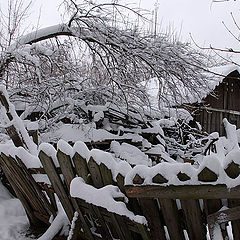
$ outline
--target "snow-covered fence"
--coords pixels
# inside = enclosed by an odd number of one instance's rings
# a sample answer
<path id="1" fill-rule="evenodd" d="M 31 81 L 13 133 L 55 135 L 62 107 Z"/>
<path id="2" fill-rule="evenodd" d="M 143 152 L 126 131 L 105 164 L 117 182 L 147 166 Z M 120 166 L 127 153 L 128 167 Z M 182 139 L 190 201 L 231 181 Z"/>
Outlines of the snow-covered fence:
<path id="1" fill-rule="evenodd" d="M 0 165 L 4 173 L 15 193 L 22 203 L 25 209 L 31 224 L 39 227 L 39 223 L 49 225 L 49 219 L 51 215 L 56 216 L 56 213 L 49 202 L 39 186 L 35 181 L 32 176 L 29 172 L 25 165 L 19 157 L 15 157 L 7 156 L 3 153 L 1 153 L 0 158 Z"/>
<path id="2" fill-rule="evenodd" d="M 3 170 L 17 195 L 22 202 L 30 218 L 36 218 L 41 221 L 43 216 L 46 223 L 50 218 L 50 214 L 56 216 L 58 202 L 59 200 L 70 222 L 75 219 L 74 223 L 75 227 L 72 231 L 72 239 L 111 239 L 115 238 L 124 240 L 127 239 L 150 239 L 147 229 L 147 222 L 144 216 L 136 215 L 126 207 L 131 203 L 117 185 L 117 181 L 121 181 L 119 185 L 123 190 L 123 178 L 121 174 L 125 175 L 131 168 L 127 162 L 117 163 L 110 154 L 95 149 L 90 152 L 84 143 L 78 142 L 72 147 L 67 143 L 63 141 L 59 141 L 56 151 L 52 145 L 44 143 L 40 145 L 38 158 L 31 154 L 26 150 L 21 147 L 17 147 L 11 146 L 11 149 L 5 149 L 6 156 L 3 152 L 0 158 Z M 49 206 L 48 215 L 44 212 L 46 207 L 45 205 Z M 35 213 L 42 208 L 42 216 Z M 42 201 L 42 195 L 45 197 L 43 204 Z M 11 169 L 6 168 L 11 163 Z M 117 176 L 113 175 L 117 173 L 117 167 L 119 170 Z M 44 192 L 47 194 L 48 198 L 46 198 Z M 115 173 L 111 173 L 115 168 Z M 42 203 L 40 207 L 38 201 Z M 76 219 L 76 212 L 78 216 Z"/>
<path id="3" fill-rule="evenodd" d="M 185 239 L 179 236 L 182 234 L 182 226 L 178 224 L 181 222 L 177 213 L 179 208 L 183 212 L 185 225 L 189 239 L 206 239 L 206 223 L 210 233 L 211 239 L 223 239 L 231 233 L 227 232 L 225 228 L 226 224 L 231 221 L 234 239 L 239 239 L 240 235 L 239 207 L 240 203 L 240 185 L 239 187 L 240 172 L 239 151 L 237 150 L 232 152 L 222 165 L 216 157 L 210 156 L 206 157 L 198 169 L 189 164 L 177 164 L 161 163 L 151 168 L 143 166 L 137 166 L 128 173 L 125 180 L 125 185 L 126 195 L 131 198 L 137 199 L 157 199 L 164 217 L 165 222 L 171 239 Z M 223 228 L 220 228 L 220 223 Z"/>
<path id="4" fill-rule="evenodd" d="M 42 216 L 56 215 L 58 202 L 60 201 L 70 221 L 74 220 L 75 227 L 72 231 L 72 239 L 117 239 L 169 239 L 180 240 L 191 239 L 198 240 L 207 239 L 207 225 L 212 239 L 220 239 L 231 234 L 223 227 L 231 221 L 234 239 L 239 239 L 240 229 L 239 219 L 240 191 L 239 180 L 240 176 L 238 154 L 237 150 L 222 164 L 212 156 L 205 157 L 205 159 L 198 168 L 188 163 L 160 163 L 153 167 L 141 166 L 134 167 L 122 160 L 117 161 L 111 154 L 97 149 L 89 150 L 83 142 L 77 142 L 72 146 L 60 139 L 56 149 L 50 144 L 44 143 L 39 146 L 38 158 L 21 147 L 13 147 L 1 155 L 0 163 L 6 175 L 30 217 L 40 216 L 40 214 L 35 215 L 37 209 L 42 212 Z M 47 192 L 48 198 L 44 198 L 43 192 Z"/>

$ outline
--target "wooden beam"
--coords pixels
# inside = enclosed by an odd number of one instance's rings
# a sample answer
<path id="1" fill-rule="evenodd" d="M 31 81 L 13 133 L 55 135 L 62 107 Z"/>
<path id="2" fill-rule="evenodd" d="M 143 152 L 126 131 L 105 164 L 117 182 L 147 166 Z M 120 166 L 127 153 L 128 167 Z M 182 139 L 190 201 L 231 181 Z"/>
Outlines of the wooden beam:
<path id="1" fill-rule="evenodd" d="M 140 186 L 125 186 L 126 193 L 129 198 L 149 198 L 170 199 L 219 199 L 223 198 L 234 199 L 240 198 L 240 186 L 232 188 L 228 188 L 226 185 L 222 184 L 213 185 L 207 184 L 202 185 L 184 185 L 176 186 L 172 185 L 168 186 L 148 185 Z"/>

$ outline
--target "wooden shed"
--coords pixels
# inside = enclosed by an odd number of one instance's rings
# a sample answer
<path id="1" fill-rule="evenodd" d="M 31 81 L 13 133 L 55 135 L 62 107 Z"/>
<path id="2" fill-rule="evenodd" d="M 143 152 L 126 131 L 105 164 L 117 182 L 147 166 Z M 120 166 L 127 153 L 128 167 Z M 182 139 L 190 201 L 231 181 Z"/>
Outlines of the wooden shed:
<path id="1" fill-rule="evenodd" d="M 216 131 L 220 133 L 220 135 L 224 135 L 224 127 L 222 121 L 226 117 L 230 123 L 235 124 L 240 129 L 240 71 L 238 67 L 234 66 L 227 66 L 219 75 L 219 81 L 215 82 L 214 90 L 205 97 L 200 104 L 195 104 L 192 111 L 197 121 L 200 122 L 204 130 L 210 133 Z"/>

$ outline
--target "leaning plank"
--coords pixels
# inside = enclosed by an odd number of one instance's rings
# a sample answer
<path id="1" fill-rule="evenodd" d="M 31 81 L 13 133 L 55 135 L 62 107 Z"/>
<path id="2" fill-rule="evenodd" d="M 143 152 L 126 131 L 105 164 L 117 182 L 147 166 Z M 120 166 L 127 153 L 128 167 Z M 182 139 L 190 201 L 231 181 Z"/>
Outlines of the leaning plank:
<path id="1" fill-rule="evenodd" d="M 142 211 L 139 204 L 138 200 L 134 198 L 129 198 L 128 201 L 127 205 L 130 210 L 134 212 L 134 214 L 141 215 L 142 215 Z M 117 184 L 119 188 L 121 191 L 122 192 L 126 195 L 124 184 L 124 177 L 123 175 L 119 173 L 116 178 L 117 182 Z"/>
<path id="2" fill-rule="evenodd" d="M 179 240 L 183 240 L 185 239 L 181 225 L 176 202 L 175 200 L 165 199 L 159 199 L 159 201 L 161 209 L 165 223 L 167 227 L 170 238 L 170 239 Z"/>
<path id="3" fill-rule="evenodd" d="M 207 217 L 208 221 L 208 223 L 213 223 L 221 224 L 230 221 L 239 220 L 240 218 L 240 206 L 232 208 L 230 208 L 225 210 L 219 211 L 216 213 L 212 214 Z"/>
<path id="4" fill-rule="evenodd" d="M 65 190 L 62 182 L 57 172 L 53 161 L 52 158 L 47 155 L 42 151 L 40 151 L 39 155 L 39 159 L 40 159 L 42 164 L 55 191 L 67 215 L 69 220 L 72 221 L 72 219 L 74 215 L 74 210 L 71 203 Z"/>
<path id="5" fill-rule="evenodd" d="M 25 176 L 29 182 L 34 188 L 38 197 L 42 202 L 45 207 L 48 211 L 48 213 L 52 213 L 53 216 L 56 217 L 56 209 L 55 211 L 54 206 L 51 205 L 46 197 L 43 193 L 40 187 L 36 182 L 32 176 L 31 173 L 30 175 L 27 168 L 20 158 L 16 156 L 16 159 L 22 170 Z"/>
<path id="6" fill-rule="evenodd" d="M 187 228 L 190 239 L 198 240 L 202 240 L 206 239 L 206 230 L 205 225 L 203 225 L 202 213 L 200 207 L 199 201 L 197 200 L 181 200 L 181 204 L 184 214 L 186 218 Z"/>
<path id="7" fill-rule="evenodd" d="M 22 193 L 17 186 L 15 182 L 16 180 L 17 179 L 13 179 L 13 175 L 12 175 L 10 170 L 6 164 L 4 162 L 1 155 L 0 160 L 0 165 L 5 175 L 13 189 L 17 197 L 21 202 L 27 214 L 29 220 L 32 226 L 33 225 L 38 226 L 40 222 L 34 214 L 33 211 L 32 207 L 30 205 L 23 195 Z"/>
<path id="8" fill-rule="evenodd" d="M 26 176 L 23 171 L 18 164 L 12 157 L 8 156 L 8 157 L 2 153 L 1 156 L 5 164 L 8 167 L 9 171 L 9 175 L 10 173 L 12 177 L 13 176 L 14 183 L 22 194 L 26 200 L 30 205 L 32 207 L 33 211 L 38 212 L 43 216 L 45 216 L 44 221 L 47 225 L 48 224 L 50 223 L 48 221 L 50 216 L 50 212 L 47 208 L 46 210 L 44 203 L 41 198 L 40 198 L 38 193 L 32 183 Z M 43 219 L 41 216 L 41 222 Z"/>
<path id="9" fill-rule="evenodd" d="M 224 198 L 233 199 L 240 198 L 240 185 L 230 189 L 224 184 L 220 184 L 214 185 L 206 184 L 204 185 L 183 185 L 177 186 L 173 185 L 167 186 L 150 185 L 138 186 L 125 186 L 127 196 L 131 198 L 155 198 L 176 199 L 219 199 Z"/>
<path id="10" fill-rule="evenodd" d="M 57 152 L 57 156 L 60 167 L 62 171 L 67 188 L 67 191 L 66 191 L 70 196 L 70 186 L 71 182 L 75 176 L 75 172 L 73 167 L 72 164 L 70 156 L 66 155 L 66 154 L 59 150 Z M 78 238 L 78 232 L 80 232 L 81 226 L 86 234 L 88 235 L 90 239 L 93 239 L 92 233 L 91 232 L 78 205 L 76 199 L 72 198 L 70 198 L 73 206 L 77 211 L 79 215 L 79 219 L 75 224 L 75 230 L 72 238 L 73 240 Z"/>

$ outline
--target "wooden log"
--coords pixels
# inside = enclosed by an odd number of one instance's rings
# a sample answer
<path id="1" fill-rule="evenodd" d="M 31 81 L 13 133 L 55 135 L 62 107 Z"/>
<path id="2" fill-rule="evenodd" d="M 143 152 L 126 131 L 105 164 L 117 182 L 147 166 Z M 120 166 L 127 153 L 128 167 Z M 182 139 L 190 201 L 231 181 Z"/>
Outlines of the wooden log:
<path id="1" fill-rule="evenodd" d="M 134 186 L 125 186 L 127 196 L 131 198 L 155 198 L 176 199 L 174 198 L 181 199 L 224 199 L 228 198 L 231 199 L 235 199 L 240 198 L 240 185 L 229 189 L 226 185 L 222 184 L 213 185 L 207 184 L 202 185 L 183 185 L 177 186 L 173 185 L 165 186 L 152 185 Z"/>
<path id="2" fill-rule="evenodd" d="M 200 208 L 199 201 L 197 200 L 181 200 L 181 205 L 186 219 L 187 227 L 188 234 L 190 239 L 198 240 L 202 240 L 206 239 L 206 233 L 207 233 L 205 225 L 203 223 L 202 213 Z"/>
<path id="3" fill-rule="evenodd" d="M 181 228 L 181 223 L 178 212 L 177 205 L 175 200 L 165 199 L 159 199 L 159 201 L 164 220 L 167 227 L 170 238 L 170 239 L 179 240 L 183 240 L 185 239 L 182 227 Z"/>
<path id="4" fill-rule="evenodd" d="M 72 164 L 70 156 L 66 155 L 66 154 L 59 150 L 57 152 L 57 156 L 60 167 L 62 171 L 67 188 L 67 191 L 66 191 L 69 195 L 70 196 L 70 186 L 71 182 L 76 175 L 73 167 Z M 81 210 L 79 207 L 75 198 L 69 197 L 75 210 L 78 212 L 79 216 L 78 220 L 75 223 L 75 227 L 72 238 L 74 240 L 79 238 L 79 233 L 82 225 L 83 230 L 89 238 L 90 239 L 94 239 L 92 234 L 85 220 Z"/>

